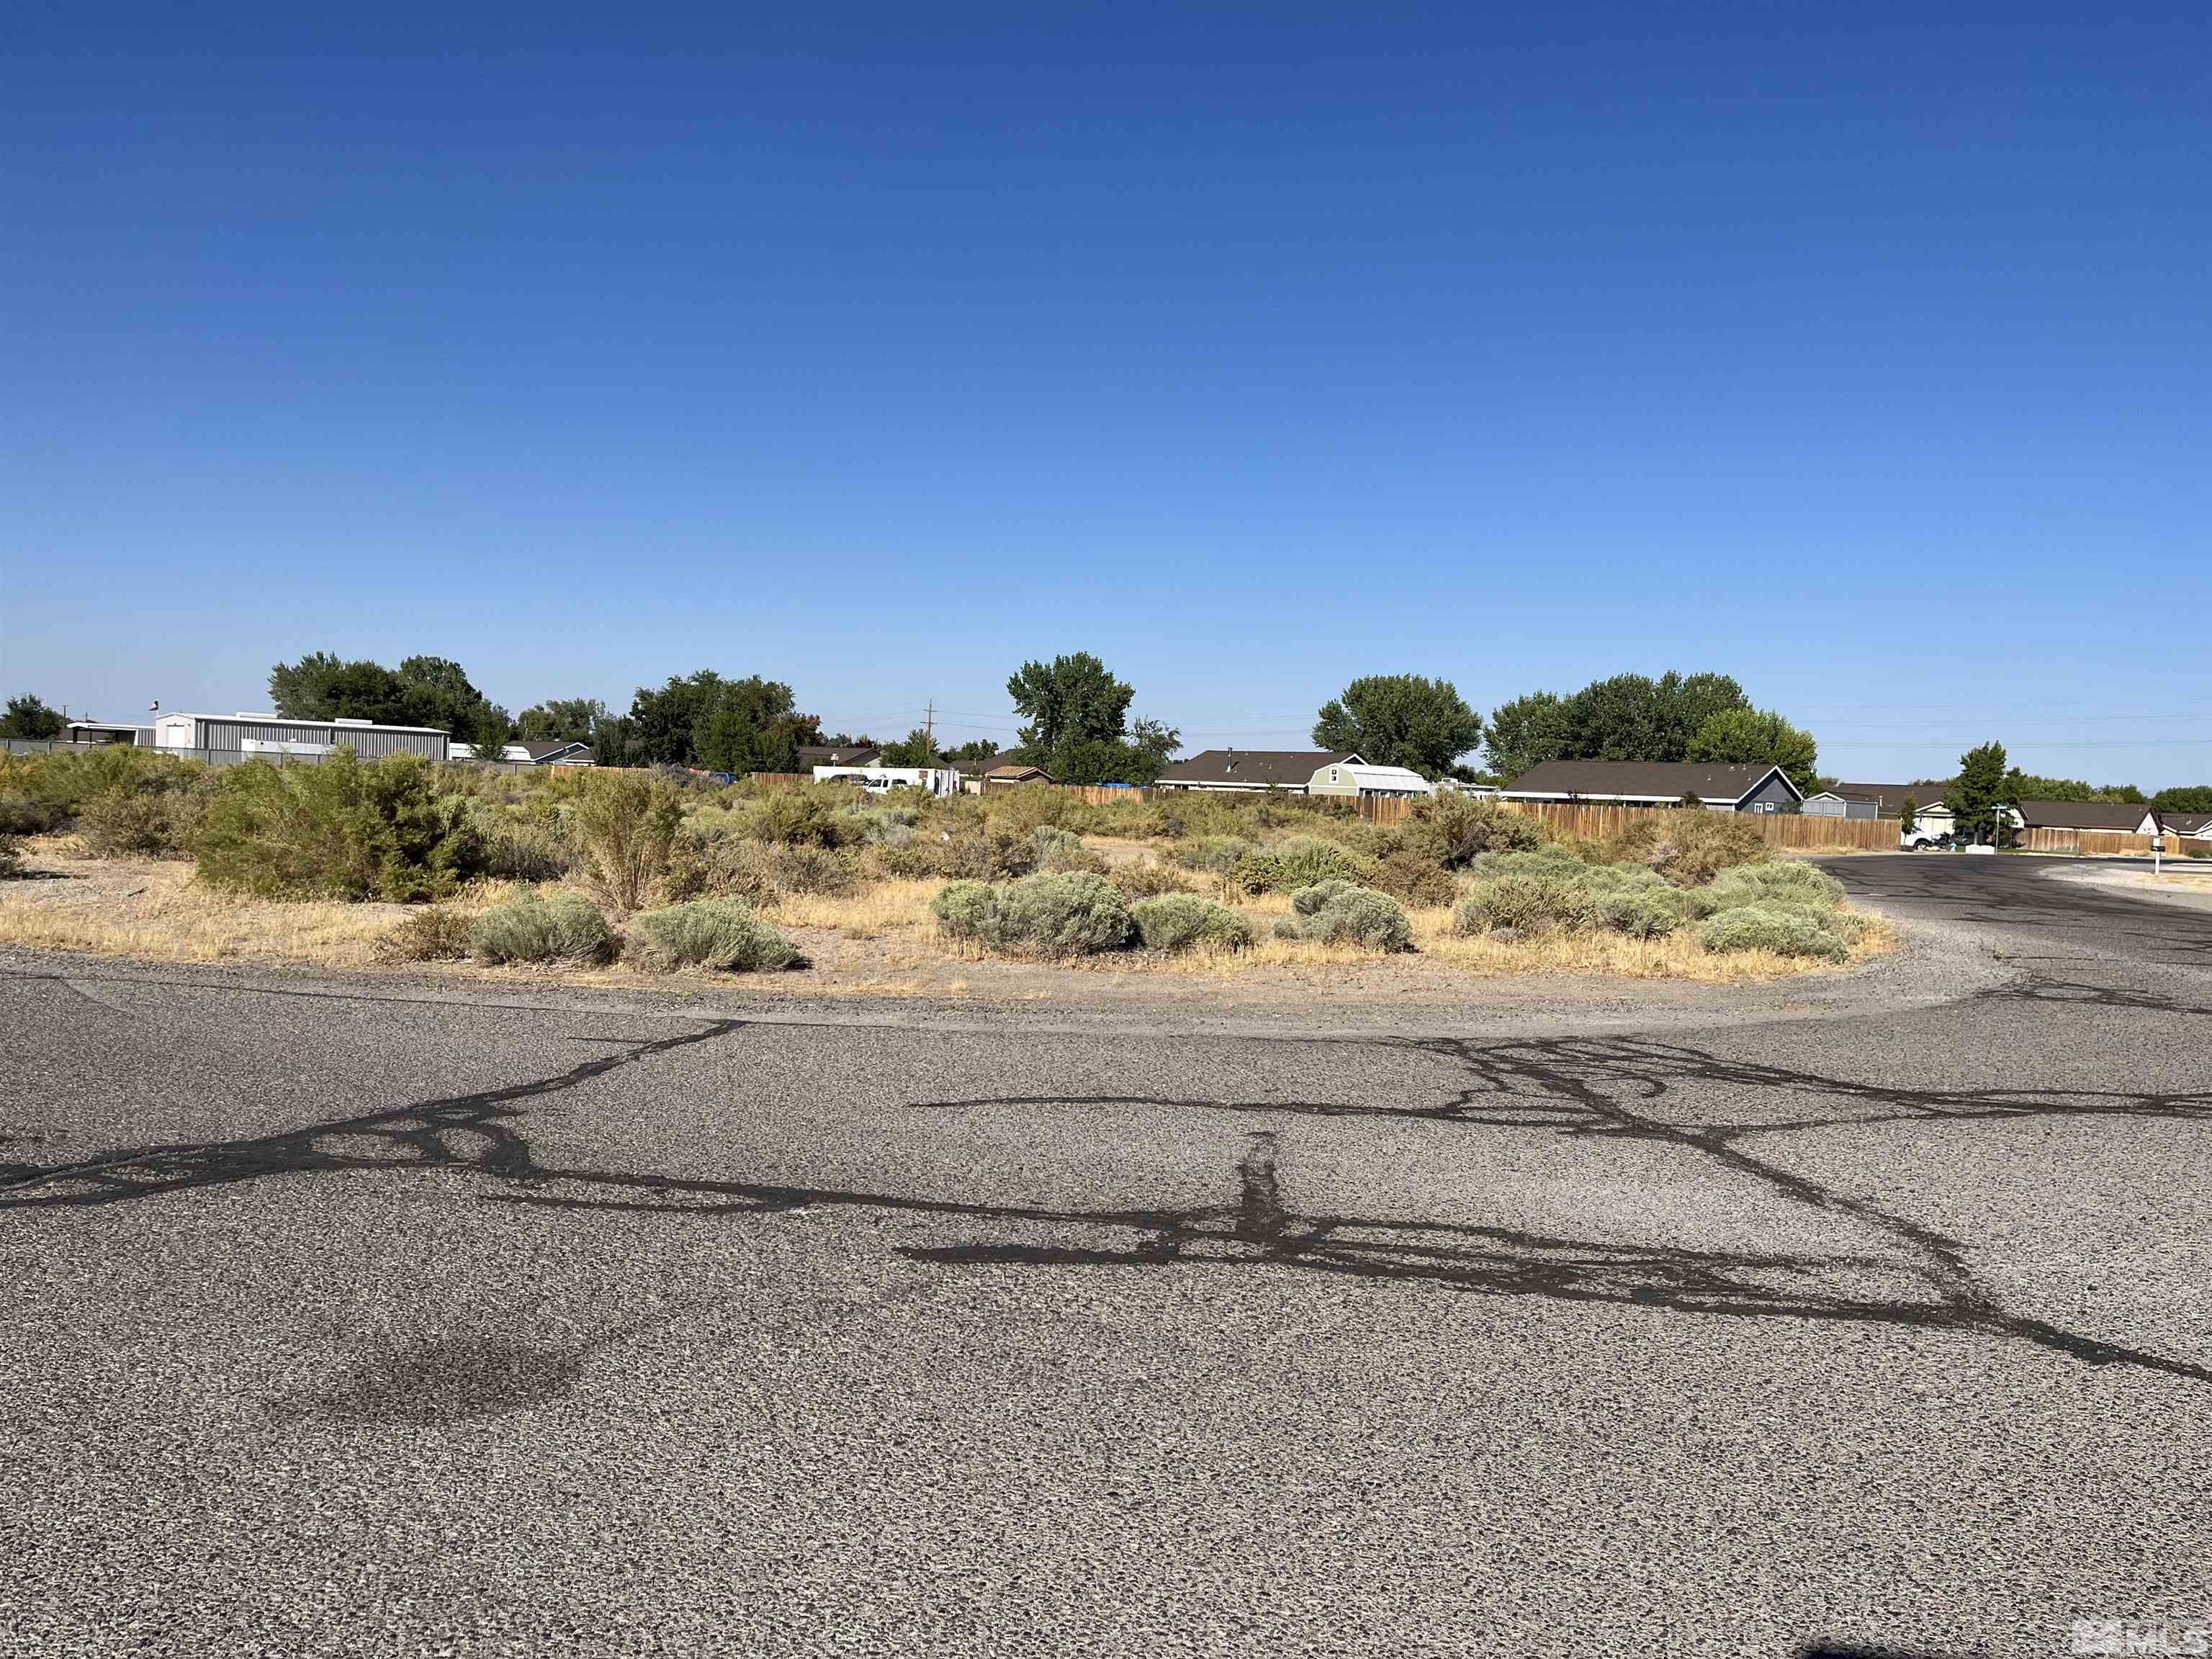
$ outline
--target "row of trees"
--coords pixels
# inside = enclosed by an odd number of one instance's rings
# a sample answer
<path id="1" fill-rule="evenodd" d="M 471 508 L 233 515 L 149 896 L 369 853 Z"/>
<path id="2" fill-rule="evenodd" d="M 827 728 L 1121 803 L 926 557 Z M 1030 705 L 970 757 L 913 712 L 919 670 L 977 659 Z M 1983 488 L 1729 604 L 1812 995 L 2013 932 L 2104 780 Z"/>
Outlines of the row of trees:
<path id="1" fill-rule="evenodd" d="M 1550 759 L 1779 764 L 1798 787 L 1809 793 L 1819 787 L 1818 750 L 1814 737 L 1775 711 L 1757 709 L 1740 684 L 1729 674 L 1668 672 L 1658 678 L 1627 673 L 1600 679 L 1570 695 L 1533 692 L 1502 705 L 1491 714 L 1485 750 L 1493 775 L 1507 781 Z"/>

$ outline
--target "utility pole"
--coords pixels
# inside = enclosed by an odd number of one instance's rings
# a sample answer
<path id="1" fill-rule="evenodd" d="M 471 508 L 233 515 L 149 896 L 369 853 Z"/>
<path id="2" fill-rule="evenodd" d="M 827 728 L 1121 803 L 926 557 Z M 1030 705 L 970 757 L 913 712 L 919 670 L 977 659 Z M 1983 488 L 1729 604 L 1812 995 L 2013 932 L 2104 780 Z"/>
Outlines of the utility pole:
<path id="1" fill-rule="evenodd" d="M 928 703 L 926 709 L 926 735 L 933 744 L 933 697 Z"/>

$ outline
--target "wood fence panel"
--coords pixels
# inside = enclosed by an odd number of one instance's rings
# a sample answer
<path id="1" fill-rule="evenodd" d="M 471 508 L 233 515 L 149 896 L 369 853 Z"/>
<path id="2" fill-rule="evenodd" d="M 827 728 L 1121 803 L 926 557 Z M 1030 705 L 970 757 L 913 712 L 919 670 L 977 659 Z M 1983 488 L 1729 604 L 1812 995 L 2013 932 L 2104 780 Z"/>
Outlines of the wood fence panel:
<path id="1" fill-rule="evenodd" d="M 1853 819 L 1809 815 L 1742 814 L 1742 817 L 1756 824 L 1768 846 L 1798 851 L 1844 850 L 1895 851 L 1899 846 L 1901 823 L 1894 818 Z M 1622 834 L 1634 823 L 1649 818 L 1663 823 L 1692 808 L 1642 808 L 1608 804 L 1500 801 L 1504 809 L 1537 817 L 1559 834 L 1601 841 Z"/>

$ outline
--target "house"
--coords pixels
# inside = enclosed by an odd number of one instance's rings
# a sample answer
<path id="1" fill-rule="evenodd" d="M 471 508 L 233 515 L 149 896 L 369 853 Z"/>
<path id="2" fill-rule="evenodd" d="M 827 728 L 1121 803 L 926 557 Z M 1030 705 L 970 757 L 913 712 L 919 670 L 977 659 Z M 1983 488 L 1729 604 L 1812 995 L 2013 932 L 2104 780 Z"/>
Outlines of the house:
<path id="1" fill-rule="evenodd" d="M 2157 833 L 2159 816 L 2146 805 L 2108 802 L 2024 800 L 2015 804 L 2015 825 L 2027 829 L 2053 829 L 2149 835 Z"/>
<path id="2" fill-rule="evenodd" d="M 2193 813 L 2160 811 L 2157 815 L 2162 832 L 2166 836 L 2212 842 L 2212 813 Z"/>
<path id="3" fill-rule="evenodd" d="M 1357 752 L 1252 750 L 1226 749 L 1206 750 L 1164 769 L 1153 785 L 1157 789 L 1309 793 L 1316 776 L 1331 767 L 1367 764 Z"/>
<path id="4" fill-rule="evenodd" d="M 589 766 L 595 764 L 594 754 L 589 744 L 582 740 L 555 741 L 509 742 L 501 751 L 500 759 L 505 763 L 533 765 Z"/>
<path id="5" fill-rule="evenodd" d="M 1559 760 L 1543 763 L 1517 778 L 1502 792 L 1503 799 L 1542 803 L 1574 803 L 1653 807 L 1681 805 L 1692 799 L 1708 810 L 1771 813 L 1798 811 L 1804 798 L 1778 766 L 1711 764 L 1698 763 L 1657 763 Z"/>
<path id="6" fill-rule="evenodd" d="M 882 750 L 879 745 L 848 745 L 842 747 L 825 745 L 801 745 L 797 751 L 797 765 L 799 771 L 811 774 L 815 768 L 822 766 L 865 767 L 878 763 Z"/>
<path id="7" fill-rule="evenodd" d="M 269 714 L 243 713 L 228 716 L 177 713 L 158 716 L 154 727 L 154 746 L 161 750 L 195 751 L 210 761 L 236 760 L 258 756 L 320 756 L 349 747 L 365 761 L 398 753 L 415 753 L 439 762 L 449 759 L 450 738 L 446 730 L 386 726 L 359 719 L 295 720 Z"/>
<path id="8" fill-rule="evenodd" d="M 1949 815 L 1941 804 L 1948 785 L 1941 783 L 1899 784 L 1838 782 L 1831 788 L 1806 797 L 1802 810 L 1805 815 L 1835 817 L 1856 819 L 1901 818 L 1906 799 L 1914 802 L 1917 817 L 1933 813 L 1948 822 Z"/>
<path id="9" fill-rule="evenodd" d="M 1364 799 L 1425 799 L 1435 794 L 1435 787 L 1410 769 L 1347 761 L 1317 769 L 1308 783 L 1307 793 L 1316 796 Z"/>
<path id="10" fill-rule="evenodd" d="M 977 793 L 1034 783 L 1051 785 L 1057 781 L 1042 767 L 1029 763 L 1006 759 L 982 772 L 977 782 Z"/>

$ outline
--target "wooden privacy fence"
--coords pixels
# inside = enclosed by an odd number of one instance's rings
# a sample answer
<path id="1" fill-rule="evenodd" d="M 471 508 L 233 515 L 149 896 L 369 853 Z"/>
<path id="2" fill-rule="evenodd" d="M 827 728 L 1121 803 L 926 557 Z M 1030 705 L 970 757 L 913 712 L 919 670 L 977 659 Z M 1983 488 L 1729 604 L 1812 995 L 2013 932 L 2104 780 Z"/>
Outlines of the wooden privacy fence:
<path id="1" fill-rule="evenodd" d="M 2026 845 L 2029 851 L 2094 856 L 2149 856 L 2153 850 L 2151 836 L 2130 833 L 2045 827 L 2037 827 L 2027 830 Z M 2181 856 L 2190 843 L 2180 838 L 2169 835 L 2166 839 L 2166 852 Z"/>

